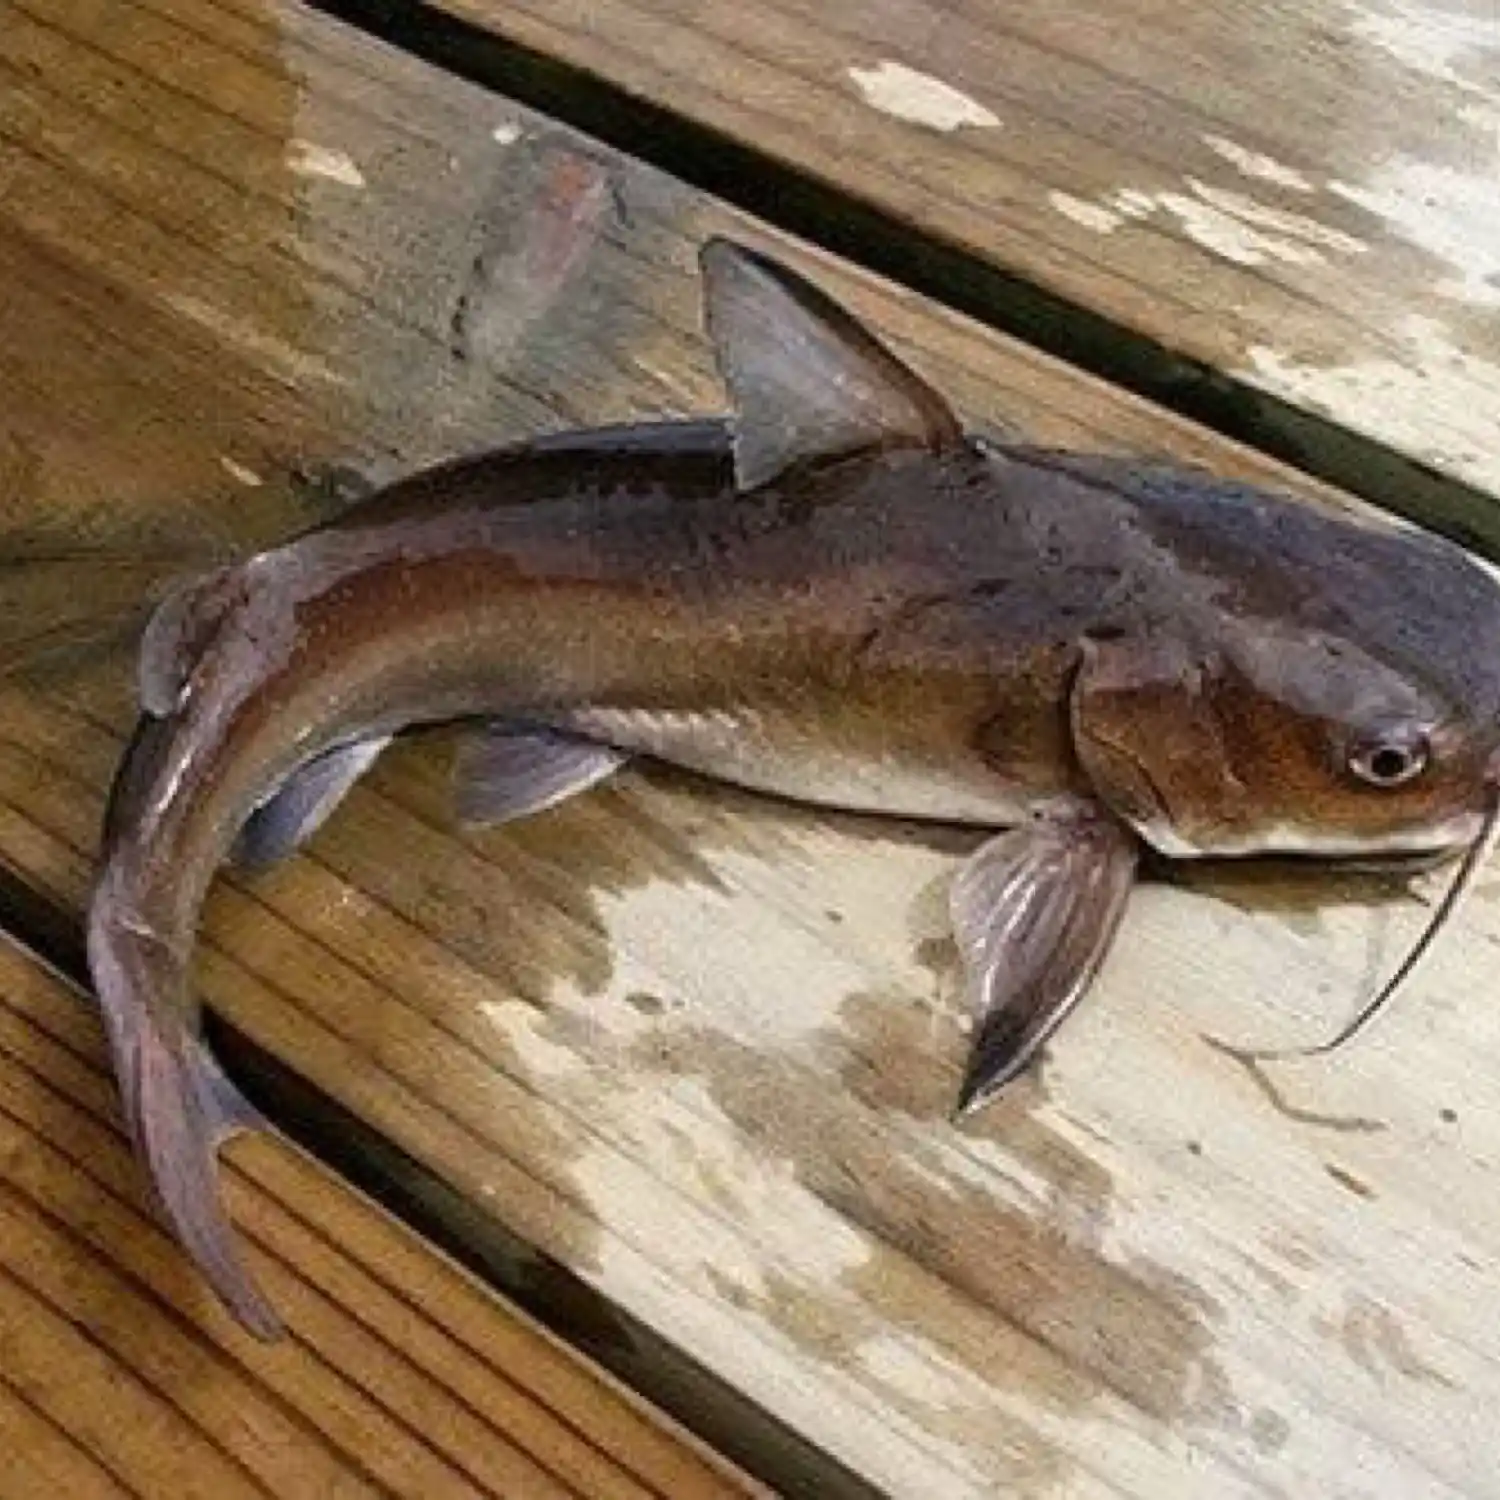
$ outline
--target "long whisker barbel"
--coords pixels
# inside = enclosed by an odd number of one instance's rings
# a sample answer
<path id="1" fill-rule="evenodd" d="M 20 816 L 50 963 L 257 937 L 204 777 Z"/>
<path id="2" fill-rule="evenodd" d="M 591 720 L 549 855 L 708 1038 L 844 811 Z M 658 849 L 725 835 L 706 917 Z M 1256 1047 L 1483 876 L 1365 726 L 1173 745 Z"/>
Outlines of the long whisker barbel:
<path id="1" fill-rule="evenodd" d="M 1312 1045 L 1274 1049 L 1230 1049 L 1241 1059 L 1271 1061 L 1327 1055 L 1354 1038 L 1386 1005 L 1415 969 L 1472 885 L 1478 873 L 1500 840 L 1500 787 L 1491 792 L 1480 832 L 1466 854 L 1455 877 L 1421 935 L 1390 979 L 1331 1039 Z"/>

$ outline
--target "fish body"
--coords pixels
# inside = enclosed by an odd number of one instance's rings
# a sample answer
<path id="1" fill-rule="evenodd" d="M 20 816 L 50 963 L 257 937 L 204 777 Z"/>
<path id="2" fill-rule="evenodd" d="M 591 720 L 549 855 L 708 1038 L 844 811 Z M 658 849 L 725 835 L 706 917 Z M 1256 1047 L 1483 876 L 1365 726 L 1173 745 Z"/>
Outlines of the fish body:
<path id="1" fill-rule="evenodd" d="M 334 523 L 182 587 L 152 619 L 139 659 L 143 722 L 118 774 L 89 921 L 89 947 L 132 1134 L 173 1228 L 239 1317 L 264 1334 L 276 1319 L 244 1269 L 215 1191 L 214 1146 L 253 1118 L 195 1039 L 188 967 L 202 902 L 222 862 L 274 860 L 307 837 L 394 735 L 419 724 L 472 720 L 455 799 L 471 821 L 518 818 L 584 790 L 639 754 L 805 803 L 996 829 L 955 880 L 953 922 L 981 1022 L 964 1101 L 982 1101 L 1022 1068 L 1089 985 L 1122 914 L 1142 841 L 1173 858 L 1288 851 L 1338 857 L 1439 853 L 1474 845 L 1492 808 L 1500 722 L 1500 590 L 1456 548 L 1197 474 L 969 438 L 939 395 L 812 286 L 766 259 L 719 240 L 704 253 L 709 318 L 735 417 L 565 435 L 449 464 L 391 486 Z"/>

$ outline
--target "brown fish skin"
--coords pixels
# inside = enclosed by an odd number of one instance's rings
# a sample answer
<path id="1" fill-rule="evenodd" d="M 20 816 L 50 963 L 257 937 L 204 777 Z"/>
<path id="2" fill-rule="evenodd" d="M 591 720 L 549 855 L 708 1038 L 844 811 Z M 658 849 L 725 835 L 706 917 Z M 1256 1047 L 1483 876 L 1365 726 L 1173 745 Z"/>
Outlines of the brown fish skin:
<path id="1" fill-rule="evenodd" d="M 1491 792 L 1500 733 L 1500 591 L 1455 548 L 1331 516 L 1209 477 L 966 439 L 944 401 L 815 288 L 763 258 L 718 241 L 704 252 L 709 321 L 737 415 L 731 428 L 705 422 L 569 436 L 446 465 L 393 486 L 332 525 L 200 580 L 161 607 L 141 648 L 142 728 L 119 772 L 89 924 L 89 949 L 133 1138 L 173 1228 L 242 1322 L 269 1336 L 277 1321 L 241 1262 L 215 1188 L 214 1147 L 253 1120 L 195 1042 L 188 968 L 200 909 L 215 872 L 234 847 L 272 858 L 306 836 L 389 737 L 410 725 L 470 717 L 492 722 L 462 800 L 493 817 L 519 816 L 599 780 L 631 753 L 648 753 L 741 785 L 817 804 L 1008 829 L 980 847 L 954 888 L 954 920 L 981 1023 L 963 1103 L 980 1102 L 1023 1068 L 1088 986 L 1121 916 L 1142 837 L 1171 856 L 1280 850 L 1334 856 L 1445 850 L 1473 840 Z"/>

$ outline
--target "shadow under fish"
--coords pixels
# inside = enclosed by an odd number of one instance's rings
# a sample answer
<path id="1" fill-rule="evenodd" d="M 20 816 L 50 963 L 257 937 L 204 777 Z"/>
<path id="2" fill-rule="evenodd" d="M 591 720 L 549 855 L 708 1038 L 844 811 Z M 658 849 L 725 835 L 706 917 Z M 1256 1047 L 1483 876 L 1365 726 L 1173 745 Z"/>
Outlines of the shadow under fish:
<path id="1" fill-rule="evenodd" d="M 1500 732 L 1500 589 L 1458 549 L 1434 538 L 1325 513 L 1253 487 L 1162 467 L 967 437 L 945 399 L 824 294 L 769 258 L 719 238 L 701 254 L 708 326 L 733 406 L 733 418 L 580 432 L 448 463 L 385 488 L 334 522 L 182 587 L 156 611 L 140 650 L 141 726 L 118 773 L 88 925 L 88 946 L 131 1134 L 171 1227 L 238 1318 L 266 1337 L 280 1324 L 242 1262 L 216 1186 L 215 1148 L 233 1130 L 258 1124 L 197 1040 L 188 969 L 203 900 L 221 863 L 275 861 L 307 839 L 394 735 L 414 725 L 469 721 L 455 792 L 458 815 L 475 823 L 522 818 L 593 787 L 635 756 L 649 756 L 740 787 L 830 808 L 994 829 L 952 884 L 951 917 L 979 1024 L 959 1107 L 976 1108 L 1025 1068 L 1089 985 L 1111 946 L 1145 849 L 1171 860 L 1284 853 L 1343 861 L 1467 852 L 1466 880 L 1493 841 Z"/>

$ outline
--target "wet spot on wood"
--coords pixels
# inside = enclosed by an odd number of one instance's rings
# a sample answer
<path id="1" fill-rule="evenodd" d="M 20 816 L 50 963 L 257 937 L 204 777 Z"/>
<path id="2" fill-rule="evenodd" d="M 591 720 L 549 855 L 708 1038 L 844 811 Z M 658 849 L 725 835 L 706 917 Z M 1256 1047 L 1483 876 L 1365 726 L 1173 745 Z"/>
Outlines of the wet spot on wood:
<path id="1" fill-rule="evenodd" d="M 636 1054 L 635 1063 L 698 1079 L 761 1160 L 784 1161 L 801 1185 L 867 1239 L 871 1256 L 840 1278 L 865 1310 L 870 1330 L 901 1328 L 996 1390 L 1023 1390 L 1028 1398 L 1059 1410 L 1081 1409 L 1108 1392 L 1172 1423 L 1242 1426 L 1242 1416 L 1212 1352 L 1219 1302 L 1176 1271 L 1149 1257 L 1109 1251 L 1114 1195 L 1109 1171 L 1041 1117 L 1046 1101 L 1042 1085 L 1024 1082 L 989 1110 L 983 1122 L 984 1151 L 1013 1159 L 1017 1179 L 1034 1184 L 1013 1201 L 1004 1192 L 1005 1174 L 985 1171 L 956 1132 L 938 1139 L 904 1132 L 899 1153 L 871 1121 L 896 1111 L 927 1121 L 947 1112 L 958 1060 L 935 1061 L 923 1030 L 932 1024 L 893 994 L 860 993 L 849 998 L 808 1062 L 761 1052 L 725 1035 L 689 1027 L 673 1034 L 669 1047 Z M 810 1309 L 801 1290 L 759 1296 L 757 1308 L 822 1359 L 849 1348 L 847 1313 L 830 1329 L 822 1298 Z M 1021 1363 L 996 1328 L 1017 1328 L 1061 1362 Z M 869 1109 L 854 1110 L 825 1084 L 829 1058 L 846 1087 Z M 935 1317 L 933 1299 L 957 1299 L 951 1312 Z M 963 1316 L 964 1306 L 983 1310 L 985 1317 Z"/>
<path id="2" fill-rule="evenodd" d="M 1251 1439 L 1258 1451 L 1263 1454 L 1274 1454 L 1284 1447 L 1291 1434 L 1290 1424 L 1286 1418 L 1272 1410 L 1263 1408 L 1255 1412 L 1251 1419 L 1248 1430 Z"/>
<path id="3" fill-rule="evenodd" d="M 644 1015 L 651 1016 L 661 1015 L 668 1007 L 667 1002 L 660 997 L 647 991 L 631 990 L 625 996 L 625 1003 Z"/>
<path id="4" fill-rule="evenodd" d="M 1445 1107 L 1439 1110 L 1439 1119 L 1446 1124 L 1451 1124 L 1456 1122 L 1458 1117 L 1456 1111 L 1449 1107 Z"/>
<path id="5" fill-rule="evenodd" d="M 1328 910 L 1340 906 L 1383 908 L 1389 906 L 1416 906 L 1425 909 L 1428 905 L 1412 874 L 1397 870 L 1389 872 L 1354 871 L 1312 859 L 1270 858 L 1205 863 L 1181 862 L 1166 867 L 1164 875 L 1174 885 L 1199 893 L 1252 917 L 1272 917 L 1293 934 L 1311 940 L 1326 940 L 1330 932 Z"/>
<path id="6" fill-rule="evenodd" d="M 366 818 L 364 834 L 342 814 L 324 827 L 315 845 L 318 855 L 373 895 L 385 898 L 430 932 L 441 932 L 448 951 L 522 999 L 542 1005 L 559 984 L 593 995 L 603 992 L 614 971 L 613 945 L 600 900 L 659 882 L 722 890 L 722 882 L 698 848 L 721 848 L 733 842 L 732 824 L 712 822 L 689 842 L 646 809 L 662 803 L 631 773 L 549 812 L 503 828 L 460 833 L 453 824 L 449 757 L 443 753 L 454 737 L 444 730 L 393 748 L 356 792 L 350 806 L 367 806 L 371 793 L 379 797 L 373 836 Z M 421 856 L 395 861 L 372 858 L 373 849 L 400 848 Z"/>
<path id="7" fill-rule="evenodd" d="M 838 1009 L 848 1055 L 837 1070 L 841 1086 L 874 1110 L 898 1110 L 918 1120 L 948 1119 L 956 1101 L 967 1044 L 954 1016 L 916 1005 L 911 995 L 897 991 L 888 993 L 862 992 L 847 996 Z"/>
<path id="8" fill-rule="evenodd" d="M 913 956 L 916 962 L 940 982 L 952 981 L 961 973 L 961 959 L 957 945 L 951 935 L 925 937 L 918 940 L 913 947 Z"/>

